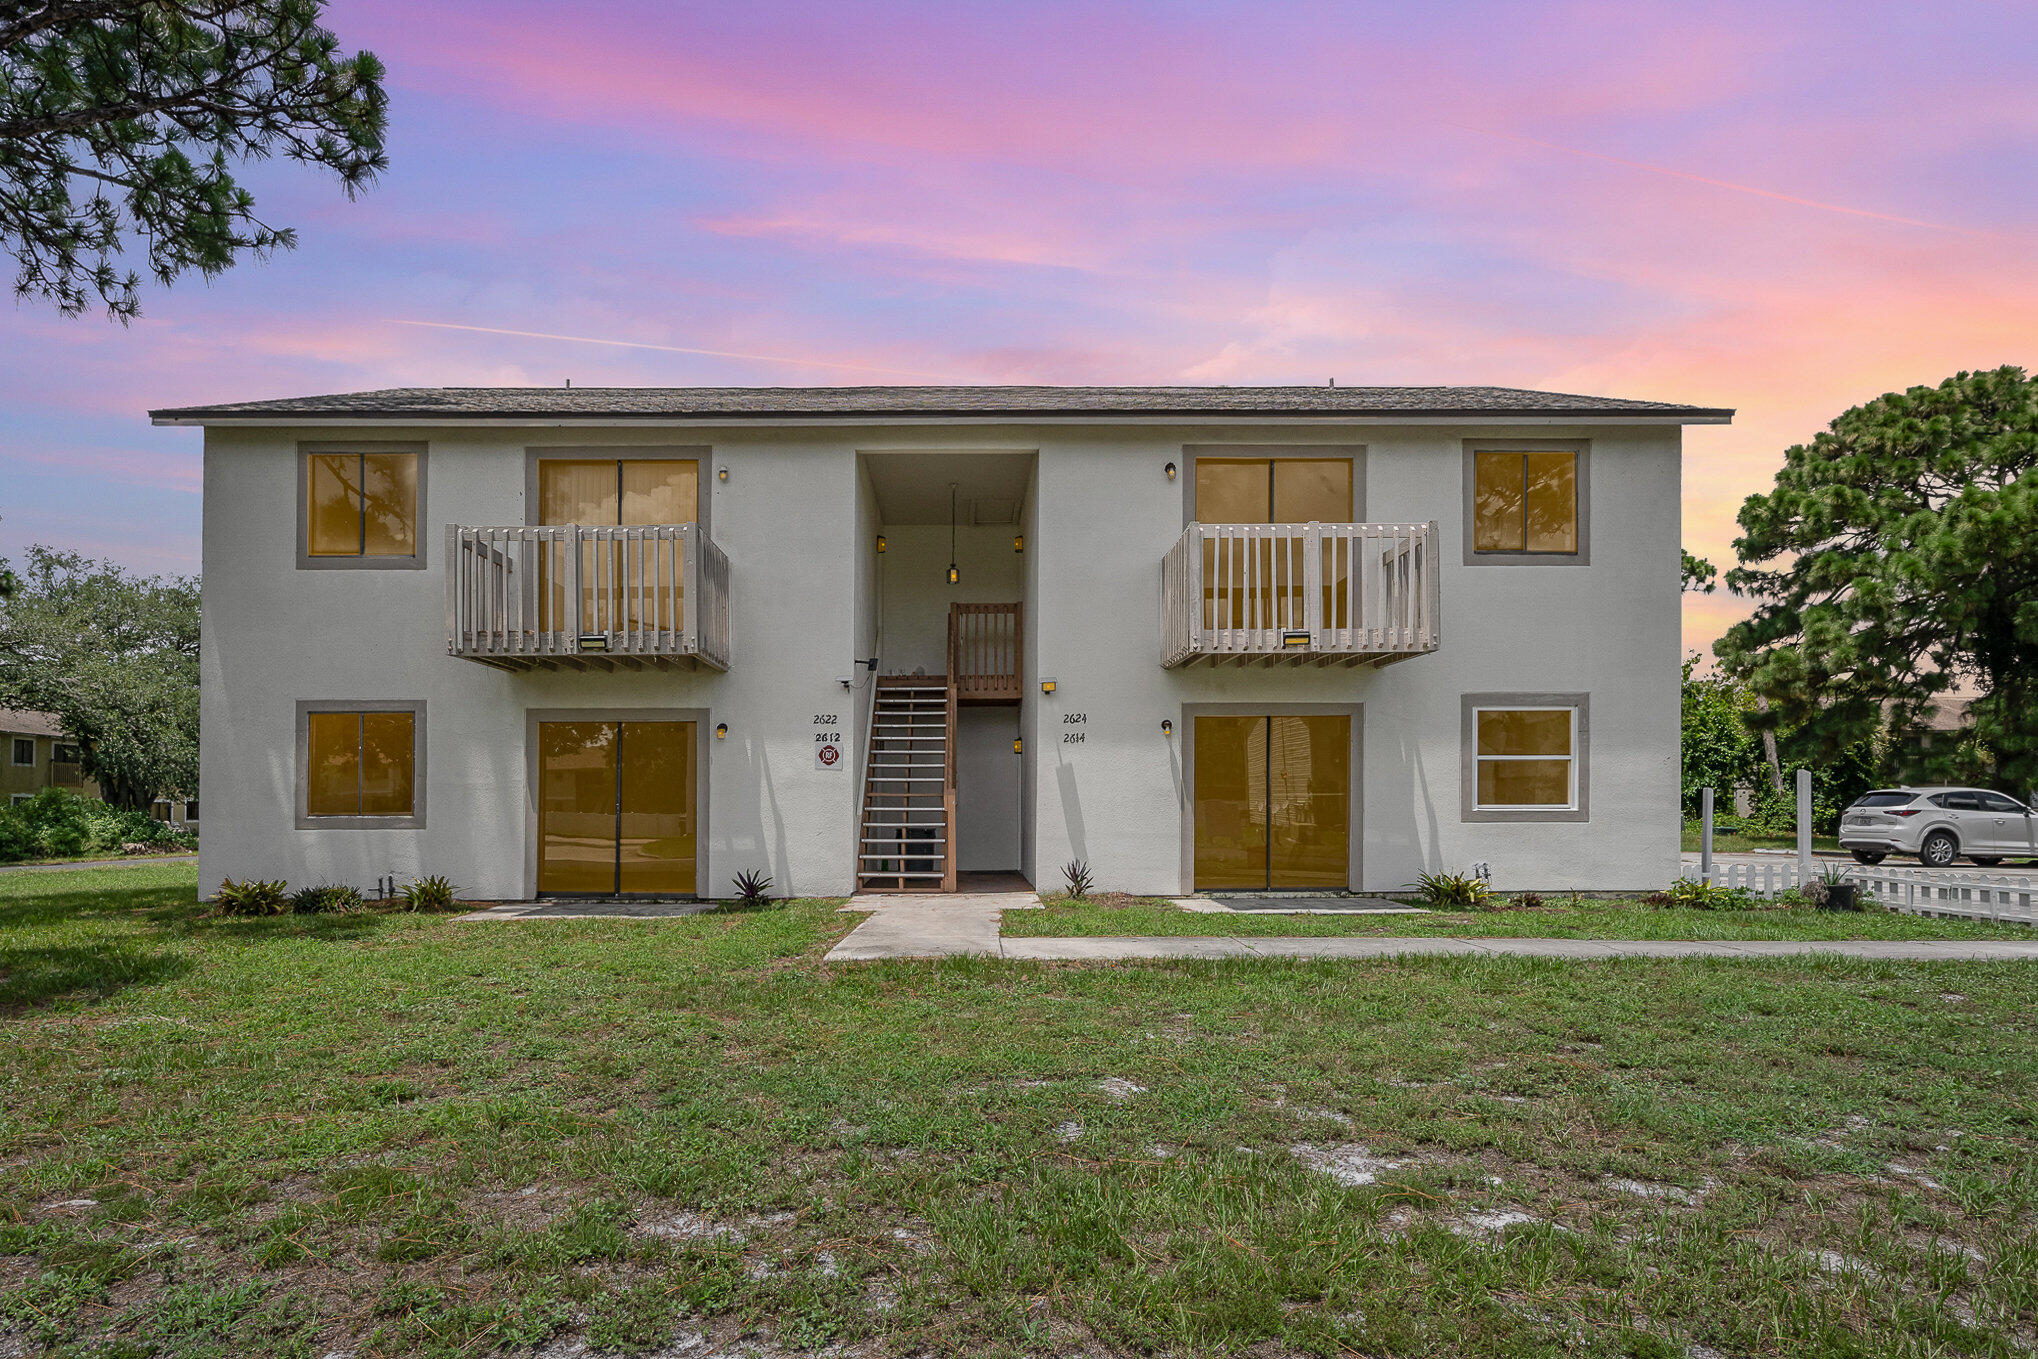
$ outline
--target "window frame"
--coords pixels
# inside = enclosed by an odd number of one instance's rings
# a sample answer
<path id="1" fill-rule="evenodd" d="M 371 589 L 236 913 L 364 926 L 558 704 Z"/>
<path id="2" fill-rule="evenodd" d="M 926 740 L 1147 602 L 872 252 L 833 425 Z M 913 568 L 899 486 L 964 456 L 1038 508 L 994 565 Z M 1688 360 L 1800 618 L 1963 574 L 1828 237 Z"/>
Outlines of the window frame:
<path id="1" fill-rule="evenodd" d="M 77 742 L 53 742 L 49 758 L 51 764 L 82 764 L 82 746 Z M 68 756 L 63 752 L 70 751 Z"/>
<path id="2" fill-rule="evenodd" d="M 293 771 L 295 828 L 299 830 L 371 829 L 425 830 L 426 826 L 427 767 L 426 700 L 331 699 L 327 700 L 298 700 L 295 709 L 295 766 Z M 315 713 L 382 713 L 407 712 L 413 715 L 412 785 L 413 805 L 408 816 L 371 815 L 315 815 L 308 813 L 310 714 Z"/>
<path id="3" fill-rule="evenodd" d="M 10 767 L 21 768 L 36 768 L 38 763 L 38 749 L 36 737 L 11 737 L 10 756 Z M 19 758 L 21 748 L 25 743 L 28 747 L 29 759 L 24 761 Z"/>
<path id="4" fill-rule="evenodd" d="M 1590 777 L 1589 693 L 1467 693 L 1461 699 L 1461 820 L 1465 822 L 1588 822 Z M 1478 803 L 1478 713 L 1486 710 L 1548 710 L 1569 708 L 1572 712 L 1572 805 L 1567 807 L 1523 807 L 1485 806 Z"/>
<path id="5" fill-rule="evenodd" d="M 297 445 L 296 567 L 300 570 L 422 570 L 428 568 L 428 500 L 429 445 L 423 441 L 300 441 Z M 313 455 L 350 454 L 416 454 L 415 554 L 405 556 L 381 555 L 313 556 L 309 551 L 309 493 L 310 459 Z"/>
<path id="6" fill-rule="evenodd" d="M 1471 566 L 1542 566 L 1589 565 L 1591 536 L 1590 495 L 1591 440 L 1532 438 L 1515 439 L 1483 438 L 1463 440 L 1462 532 L 1464 565 Z M 1577 503 L 1577 548 L 1575 552 L 1479 551 L 1474 548 L 1478 454 L 1484 452 L 1569 452 L 1575 454 L 1575 483 Z"/>
<path id="7" fill-rule="evenodd" d="M 1352 465 L 1352 495 L 1351 516 L 1349 520 L 1320 522 L 1365 523 L 1367 444 L 1187 444 L 1182 447 L 1177 477 L 1183 482 L 1183 528 L 1206 522 L 1199 519 L 1196 501 L 1196 463 L 1201 459 L 1228 460 L 1258 460 L 1349 461 Z"/>

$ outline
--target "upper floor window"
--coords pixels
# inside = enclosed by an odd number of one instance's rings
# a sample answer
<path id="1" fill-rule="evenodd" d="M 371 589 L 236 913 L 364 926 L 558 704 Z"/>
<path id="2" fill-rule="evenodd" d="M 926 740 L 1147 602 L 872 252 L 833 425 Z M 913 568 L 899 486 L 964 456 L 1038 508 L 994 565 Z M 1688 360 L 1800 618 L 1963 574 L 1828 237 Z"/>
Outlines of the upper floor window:
<path id="1" fill-rule="evenodd" d="M 315 450 L 303 452 L 301 483 L 303 504 L 300 566 L 422 566 L 420 531 L 424 454 L 415 450 Z"/>
<path id="2" fill-rule="evenodd" d="M 419 702 L 363 702 L 300 703 L 298 728 L 300 829 L 355 826 L 423 828 L 423 704 Z"/>
<path id="3" fill-rule="evenodd" d="M 1353 458 L 1275 457 L 1245 458 L 1200 456 L 1195 461 L 1194 520 L 1203 524 L 1291 524 L 1352 522 L 1354 513 L 1354 462 Z"/>
<path id="4" fill-rule="evenodd" d="M 1467 448 L 1466 563 L 1552 564 L 1579 563 L 1586 561 L 1586 445 L 1576 441 L 1522 441 L 1510 444 L 1481 445 Z"/>
<path id="5" fill-rule="evenodd" d="M 15 738 L 12 742 L 11 762 L 16 766 L 33 766 L 36 762 L 36 744 L 33 738 Z"/>
<path id="6" fill-rule="evenodd" d="M 76 744 L 64 743 L 53 744 L 51 755 L 52 763 L 76 763 L 80 761 L 80 749 Z"/>
<path id="7" fill-rule="evenodd" d="M 543 458 L 537 464 L 539 524 L 640 525 L 695 523 L 699 517 L 699 464 L 697 460 L 634 458 Z"/>

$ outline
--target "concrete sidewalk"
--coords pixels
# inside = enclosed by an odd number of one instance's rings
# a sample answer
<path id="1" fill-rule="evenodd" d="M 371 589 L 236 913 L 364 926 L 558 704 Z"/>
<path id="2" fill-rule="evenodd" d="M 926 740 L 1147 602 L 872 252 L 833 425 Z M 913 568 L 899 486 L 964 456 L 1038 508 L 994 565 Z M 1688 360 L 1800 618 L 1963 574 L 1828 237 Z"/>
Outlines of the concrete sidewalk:
<path id="1" fill-rule="evenodd" d="M 197 855 L 193 853 L 168 855 L 141 855 L 117 858 L 54 863 L 35 863 L 0 865 L 0 874 L 12 873 L 54 872 L 87 869 L 136 867 L 172 864 L 196 864 Z"/>
<path id="2" fill-rule="evenodd" d="M 1370 959 L 1431 955 L 1542 957 L 1571 959 L 1720 957 L 1753 958 L 1824 956 L 1907 961 L 2038 960 L 2038 941 L 1637 941 L 1492 937 L 1110 937 L 1002 938 L 999 925 L 1003 910 L 1039 908 L 1036 894 L 1012 892 L 855 897 L 841 910 L 868 913 L 867 919 L 824 956 L 830 962 L 981 956 L 1040 961 L 1113 961 L 1155 959 Z"/>

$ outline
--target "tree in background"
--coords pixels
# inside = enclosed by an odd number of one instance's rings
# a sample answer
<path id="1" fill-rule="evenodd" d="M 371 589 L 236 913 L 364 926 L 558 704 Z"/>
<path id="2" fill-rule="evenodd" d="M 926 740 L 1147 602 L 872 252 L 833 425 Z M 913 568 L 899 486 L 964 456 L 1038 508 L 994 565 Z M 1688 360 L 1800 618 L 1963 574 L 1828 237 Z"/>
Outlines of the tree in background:
<path id="1" fill-rule="evenodd" d="M 1820 754 L 1818 733 L 1787 727 L 1778 733 L 1770 722 L 1767 733 L 1776 750 L 1763 751 L 1764 717 L 1749 686 L 1729 675 L 1700 673 L 1701 656 L 1692 652 L 1683 666 L 1681 734 L 1681 798 L 1686 816 L 1698 816 L 1703 788 L 1714 788 L 1721 816 L 1730 815 L 1736 791 L 1750 793 L 1747 825 L 1766 833 L 1787 834 L 1795 827 L 1796 801 L 1794 782 L 1769 777 L 1772 760 L 1789 769 L 1808 768 L 1813 771 L 1813 824 L 1820 834 L 1834 833 L 1840 815 L 1860 794 L 1889 781 L 1890 743 L 1879 731 L 1829 757 Z"/>
<path id="2" fill-rule="evenodd" d="M 1708 560 L 1696 557 L 1687 550 L 1681 550 L 1682 562 L 1682 592 L 1712 593 L 1717 587 L 1715 566 Z"/>
<path id="3" fill-rule="evenodd" d="M 334 171 L 350 198 L 386 165 L 384 67 L 370 52 L 342 55 L 334 35 L 319 25 L 324 0 L 29 0 L 0 4 L 0 234 L 18 261 L 17 295 L 49 300 L 64 314 L 80 314 L 96 301 L 123 322 L 138 314 L 140 275 L 115 263 L 132 244 L 144 248 L 150 273 L 164 286 L 192 268 L 210 278 L 246 255 L 260 256 L 296 243 L 293 229 L 273 227 L 255 216 L 253 196 L 234 178 L 234 164 L 279 155 Z"/>
<path id="4" fill-rule="evenodd" d="M 1877 739 L 1886 718 L 1895 740 L 1911 749 L 1939 697 L 1964 684 L 1978 689 L 1969 744 L 1940 744 L 1919 754 L 1919 774 L 2027 788 L 2038 782 L 2038 475 L 2038 385 L 2019 368 L 2005 367 L 1881 397 L 1844 413 L 1810 443 L 1791 448 L 1772 492 L 1745 501 L 1735 548 L 1743 565 L 1727 574 L 1729 587 L 1760 602 L 1753 617 L 1729 630 L 1715 648 L 1723 664 L 1771 708 L 1757 718 L 1796 734 L 1802 759 L 1836 762 L 1851 748 Z M 1961 750 L 1977 751 L 1985 768 L 1961 768 Z"/>
<path id="5" fill-rule="evenodd" d="M 15 595 L 0 605 L 0 705 L 53 712 L 80 746 L 84 772 L 98 783 L 103 797 L 118 806 L 146 809 L 159 794 L 197 789 L 199 589 L 195 578 L 134 577 L 112 562 L 92 562 L 77 553 L 31 546 Z"/>

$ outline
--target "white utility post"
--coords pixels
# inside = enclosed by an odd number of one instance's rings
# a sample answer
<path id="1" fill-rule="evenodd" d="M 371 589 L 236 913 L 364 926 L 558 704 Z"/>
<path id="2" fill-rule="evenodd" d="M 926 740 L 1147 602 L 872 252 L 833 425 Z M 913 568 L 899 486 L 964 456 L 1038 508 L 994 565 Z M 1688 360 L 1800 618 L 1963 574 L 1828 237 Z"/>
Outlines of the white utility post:
<path id="1" fill-rule="evenodd" d="M 1710 883 L 1712 875 L 1714 814 L 1714 790 L 1709 787 L 1702 790 L 1701 881 Z"/>
<path id="2" fill-rule="evenodd" d="M 1807 769 L 1799 769 L 1797 773 L 1797 858 L 1800 886 L 1811 880 L 1812 811 L 1812 773 Z"/>

